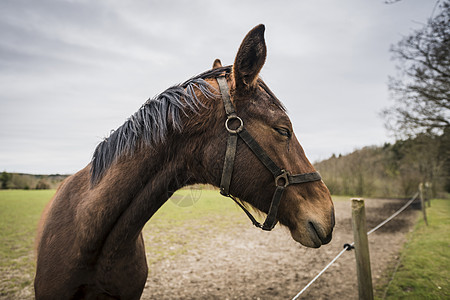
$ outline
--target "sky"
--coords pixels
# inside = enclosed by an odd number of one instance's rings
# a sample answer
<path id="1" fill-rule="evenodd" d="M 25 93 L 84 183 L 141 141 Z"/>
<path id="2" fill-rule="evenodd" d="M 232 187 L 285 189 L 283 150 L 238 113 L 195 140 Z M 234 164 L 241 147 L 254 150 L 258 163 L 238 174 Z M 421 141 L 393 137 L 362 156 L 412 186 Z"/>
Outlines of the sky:
<path id="1" fill-rule="evenodd" d="M 0 6 L 0 171 L 40 174 L 71 174 L 85 167 L 90 161 L 96 145 L 122 124 L 147 100 L 171 86 L 211 68 L 214 59 L 220 58 L 224 65 L 232 64 L 241 41 L 250 29 L 262 22 L 266 27 L 267 60 L 260 75 L 275 94 L 286 106 L 296 134 L 308 157 L 313 162 L 328 158 L 333 154 L 345 154 L 362 147 L 393 142 L 392 134 L 386 130 L 379 112 L 393 104 L 388 91 L 388 76 L 396 74 L 395 63 L 389 50 L 392 45 L 422 26 L 431 15 L 436 2 L 432 0 L 403 0 L 389 5 L 383 0 L 252 1 L 232 0 L 149 1 L 89 0 L 1 0 Z"/>

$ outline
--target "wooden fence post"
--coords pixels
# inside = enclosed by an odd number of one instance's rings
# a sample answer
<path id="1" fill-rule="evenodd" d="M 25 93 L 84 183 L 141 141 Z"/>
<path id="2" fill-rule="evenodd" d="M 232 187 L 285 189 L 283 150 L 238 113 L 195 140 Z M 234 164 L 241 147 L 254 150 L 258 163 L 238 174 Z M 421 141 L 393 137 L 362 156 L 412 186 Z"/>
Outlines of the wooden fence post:
<path id="1" fill-rule="evenodd" d="M 420 183 L 419 186 L 419 194 L 421 205 L 421 207 L 425 224 L 428 226 L 427 218 L 426 213 L 426 209 L 424 201 L 423 192 L 423 183 Z"/>
<path id="2" fill-rule="evenodd" d="M 369 300 L 373 300 L 373 292 L 371 272 L 369 251 L 366 221 L 364 199 L 352 198 L 352 223 L 355 245 L 355 253 L 357 270 L 359 299 Z"/>

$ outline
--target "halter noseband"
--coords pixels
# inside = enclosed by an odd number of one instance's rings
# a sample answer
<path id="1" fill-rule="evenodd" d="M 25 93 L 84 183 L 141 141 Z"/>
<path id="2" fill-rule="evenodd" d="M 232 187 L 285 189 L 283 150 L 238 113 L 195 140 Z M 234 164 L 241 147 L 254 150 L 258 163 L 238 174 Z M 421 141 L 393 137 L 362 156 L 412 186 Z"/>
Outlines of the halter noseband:
<path id="1" fill-rule="evenodd" d="M 216 78 L 219 86 L 227 117 L 225 123 L 225 127 L 229 133 L 225 157 L 220 186 L 220 193 L 225 196 L 232 198 L 245 212 L 255 226 L 264 230 L 269 231 L 273 229 L 277 222 L 277 211 L 285 188 L 290 185 L 311 182 L 321 180 L 321 175 L 317 172 L 307 173 L 292 175 L 287 171 L 278 167 L 257 142 L 244 127 L 243 119 L 239 118 L 230 99 L 230 95 L 228 86 L 225 75 Z M 243 205 L 233 196 L 229 192 L 237 145 L 238 136 L 243 140 L 250 149 L 272 174 L 274 176 L 276 189 L 273 195 L 271 205 L 264 224 L 259 223 Z M 239 122 L 239 126 L 235 129 L 231 128 L 231 122 Z"/>

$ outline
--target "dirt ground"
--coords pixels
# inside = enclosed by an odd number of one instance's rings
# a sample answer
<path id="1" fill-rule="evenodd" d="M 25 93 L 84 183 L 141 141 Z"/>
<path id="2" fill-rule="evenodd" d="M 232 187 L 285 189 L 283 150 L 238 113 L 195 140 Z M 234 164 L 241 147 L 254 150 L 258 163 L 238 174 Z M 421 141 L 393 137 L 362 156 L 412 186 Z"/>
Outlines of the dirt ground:
<path id="1" fill-rule="evenodd" d="M 333 258 L 343 249 L 343 244 L 353 242 L 350 201 L 339 201 L 335 203 L 336 225 L 331 243 L 318 249 L 312 249 L 302 246 L 294 241 L 287 230 L 278 225 L 273 232 L 264 232 L 252 226 L 249 220 L 246 226 L 240 222 L 225 232 L 215 230 L 214 224 L 202 230 L 204 237 L 195 249 L 169 258 L 160 260 L 150 266 L 148 279 L 142 299 L 291 299 Z M 388 266 L 394 265 L 398 259 L 398 254 L 406 239 L 406 233 L 412 230 L 418 212 L 410 207 L 383 227 L 369 236 L 372 277 L 375 285 L 379 282 Z M 354 251 L 347 251 L 299 298 L 302 299 L 358 299 Z M 403 205 L 406 201 L 373 199 L 366 201 L 367 226 L 369 231 Z"/>

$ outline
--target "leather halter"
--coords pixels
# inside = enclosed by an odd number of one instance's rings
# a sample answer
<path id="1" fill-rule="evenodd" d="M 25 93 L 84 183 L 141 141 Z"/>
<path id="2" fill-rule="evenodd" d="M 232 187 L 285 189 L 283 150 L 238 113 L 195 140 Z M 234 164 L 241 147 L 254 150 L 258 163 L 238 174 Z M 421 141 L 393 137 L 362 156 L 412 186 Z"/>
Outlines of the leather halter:
<path id="1" fill-rule="evenodd" d="M 225 123 L 225 127 L 229 134 L 222 175 L 220 186 L 220 193 L 225 196 L 232 198 L 245 212 L 255 226 L 264 230 L 269 231 L 273 229 L 277 222 L 277 212 L 284 190 L 290 185 L 318 181 L 322 179 L 318 172 L 307 173 L 292 175 L 284 169 L 278 167 L 246 129 L 245 129 L 243 121 L 236 113 L 233 105 L 230 99 L 230 95 L 228 86 L 225 75 L 216 78 L 219 86 L 227 117 Z M 271 205 L 264 224 L 259 223 L 243 205 L 233 196 L 229 192 L 237 145 L 238 135 L 270 172 L 274 175 L 276 189 L 273 195 Z M 236 123 L 239 122 L 239 126 L 236 129 L 230 128 L 232 122 Z"/>

